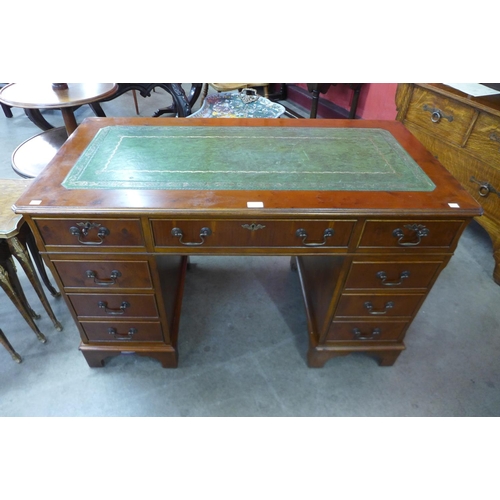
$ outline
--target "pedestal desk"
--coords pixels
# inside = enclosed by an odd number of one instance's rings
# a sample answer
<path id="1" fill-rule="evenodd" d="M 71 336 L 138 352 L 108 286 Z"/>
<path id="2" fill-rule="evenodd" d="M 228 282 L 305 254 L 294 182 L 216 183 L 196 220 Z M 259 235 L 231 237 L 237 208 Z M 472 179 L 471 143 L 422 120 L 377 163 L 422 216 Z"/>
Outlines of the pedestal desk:
<path id="1" fill-rule="evenodd" d="M 290 255 L 302 286 L 309 334 L 308 365 L 319 368 L 331 357 L 362 351 L 378 356 L 381 365 L 391 365 L 404 348 L 404 336 L 436 279 L 448 262 L 467 223 L 482 212 L 478 204 L 399 121 L 248 119 L 198 119 L 90 118 L 85 120 L 15 205 L 34 231 L 42 255 L 56 278 L 81 335 L 80 349 L 91 367 L 103 366 L 105 357 L 128 353 L 154 357 L 165 367 L 178 366 L 177 340 L 188 255 Z"/>

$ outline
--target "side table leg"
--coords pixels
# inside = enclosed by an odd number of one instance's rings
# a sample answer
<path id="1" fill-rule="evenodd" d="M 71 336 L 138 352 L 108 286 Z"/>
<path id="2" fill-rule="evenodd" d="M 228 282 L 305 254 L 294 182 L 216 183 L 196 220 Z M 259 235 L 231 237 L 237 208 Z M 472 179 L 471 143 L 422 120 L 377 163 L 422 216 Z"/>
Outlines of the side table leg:
<path id="1" fill-rule="evenodd" d="M 18 363 L 21 363 L 22 359 L 20 355 L 15 351 L 2 330 L 0 328 L 0 344 L 2 344 L 9 353 L 11 355 L 12 359 Z"/>
<path id="2" fill-rule="evenodd" d="M 57 298 L 61 296 L 61 293 L 54 288 L 50 282 L 44 264 L 43 260 L 40 255 L 39 251 L 32 233 L 27 224 L 24 224 L 22 228 L 22 233 L 26 241 L 26 245 L 30 251 L 32 258 L 37 269 L 43 282 L 53 297 Z"/>
<path id="3" fill-rule="evenodd" d="M 23 317 L 35 333 L 37 337 L 40 342 L 45 343 L 47 338 L 41 333 L 24 304 L 17 295 L 13 287 L 9 278 L 9 274 L 6 269 L 2 266 L 0 266 L 0 286 L 2 287 Z"/>
<path id="4" fill-rule="evenodd" d="M 42 304 L 53 323 L 57 331 L 62 331 L 62 326 L 55 316 L 49 304 L 40 282 L 36 274 L 30 257 L 26 249 L 17 237 L 11 237 L 7 242 L 11 251 L 12 255 L 14 255 L 20 263 L 29 280 L 36 292 Z"/>

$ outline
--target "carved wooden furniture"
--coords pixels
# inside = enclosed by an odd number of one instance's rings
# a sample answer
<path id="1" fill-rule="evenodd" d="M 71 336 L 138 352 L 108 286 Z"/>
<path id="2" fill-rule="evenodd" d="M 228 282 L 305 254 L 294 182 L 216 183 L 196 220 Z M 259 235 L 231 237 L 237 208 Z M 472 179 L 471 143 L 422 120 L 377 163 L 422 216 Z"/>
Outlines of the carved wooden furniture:
<path id="1" fill-rule="evenodd" d="M 398 88 L 396 99 L 398 110 L 397 117 L 448 170 L 453 174 L 484 209 L 484 215 L 477 219 L 491 237 L 495 262 L 493 277 L 496 283 L 500 285 L 500 95 L 474 98 L 443 84 L 400 84 Z"/>
<path id="2" fill-rule="evenodd" d="M 13 258 L 14 256 L 18 261 L 36 292 L 44 308 L 58 331 L 62 331 L 62 326 L 55 316 L 48 302 L 27 249 L 29 247 L 32 253 L 34 261 L 45 284 L 53 296 L 60 296 L 59 292 L 54 289 L 50 283 L 28 225 L 24 224 L 23 216 L 14 213 L 11 207 L 24 190 L 30 185 L 30 181 L 24 180 L 10 180 L 6 179 L 0 181 L 2 196 L 0 200 L 0 285 L 37 336 L 41 342 L 46 342 L 45 337 L 33 320 L 40 317 L 29 305 L 18 278 Z"/>
<path id="3" fill-rule="evenodd" d="M 94 102 L 91 106 L 98 117 L 106 117 L 99 103 L 112 100 L 129 91 L 139 91 L 142 97 L 148 97 L 155 88 L 161 88 L 170 94 L 172 98 L 173 104 L 167 107 L 159 109 L 154 113 L 155 118 L 164 114 L 173 113 L 180 117 L 185 117 L 191 114 L 191 110 L 198 98 L 201 92 L 203 83 L 192 83 L 189 95 L 186 95 L 181 83 L 118 83 L 118 90 L 112 96 L 102 99 L 98 102 Z M 138 111 L 137 103 L 135 100 L 137 115 Z"/>
<path id="4" fill-rule="evenodd" d="M 404 336 L 432 286 L 448 262 L 468 221 L 482 212 L 478 204 L 399 122 L 350 120 L 90 118 L 80 126 L 58 155 L 16 203 L 16 212 L 23 214 L 35 235 L 40 251 L 53 273 L 80 332 L 80 349 L 91 367 L 102 366 L 106 357 L 133 353 L 158 359 L 165 368 L 178 366 L 177 340 L 188 255 L 273 255 L 294 256 L 305 300 L 309 340 L 308 365 L 319 368 L 332 357 L 360 351 L 378 356 L 382 365 L 391 365 L 404 348 Z"/>
<path id="5" fill-rule="evenodd" d="M 310 118 L 316 118 L 317 114 L 318 105 L 319 99 L 320 94 L 326 94 L 331 86 L 336 86 L 338 83 L 307 83 L 308 92 L 312 93 L 312 101 L 310 114 Z M 353 91 L 353 97 L 348 117 L 350 119 L 355 119 L 357 107 L 359 99 L 359 95 L 363 84 L 361 83 L 350 83 L 349 86 Z"/>
<path id="6" fill-rule="evenodd" d="M 19 175 L 26 178 L 33 178 L 42 170 L 51 159 L 50 155 L 62 145 L 68 136 L 72 134 L 77 126 L 73 109 L 81 105 L 91 103 L 114 94 L 118 87 L 113 83 L 78 83 L 64 84 L 67 88 L 62 87 L 58 89 L 48 84 L 26 83 L 12 83 L 0 89 L 0 101 L 9 106 L 31 109 L 61 109 L 66 130 L 61 129 L 55 130 L 48 128 L 49 124 L 39 115 L 42 121 L 40 126 L 47 131 L 37 135 L 30 140 L 26 141 L 16 149 L 12 157 L 12 166 Z"/>

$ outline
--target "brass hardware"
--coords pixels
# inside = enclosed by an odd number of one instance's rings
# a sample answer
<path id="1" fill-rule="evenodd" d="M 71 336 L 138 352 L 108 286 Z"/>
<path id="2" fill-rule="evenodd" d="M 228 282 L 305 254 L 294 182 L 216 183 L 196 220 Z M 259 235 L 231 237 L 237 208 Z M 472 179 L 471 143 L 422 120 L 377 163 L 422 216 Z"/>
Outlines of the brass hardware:
<path id="1" fill-rule="evenodd" d="M 107 302 L 101 301 L 98 302 L 98 307 L 105 310 L 105 312 L 109 315 L 122 315 L 125 313 L 125 309 L 129 308 L 130 306 L 129 302 L 123 301 L 119 309 L 111 309 L 107 307 Z"/>
<path id="2" fill-rule="evenodd" d="M 385 271 L 380 271 L 375 275 L 381 280 L 381 284 L 385 286 L 398 286 L 402 284 L 403 280 L 408 278 L 410 276 L 410 272 L 408 271 L 404 271 L 400 274 L 399 281 L 387 281 L 387 275 Z"/>
<path id="3" fill-rule="evenodd" d="M 404 233 L 402 229 L 398 228 L 393 231 L 393 236 L 398 238 L 397 245 L 404 246 L 418 246 L 421 242 L 421 238 L 427 236 L 429 233 L 429 229 L 422 225 L 412 224 L 408 224 L 403 226 L 410 231 L 413 231 L 418 240 L 413 242 L 403 242 L 404 237 Z"/>
<path id="4" fill-rule="evenodd" d="M 486 181 L 481 181 L 477 180 L 474 176 L 471 176 L 470 181 L 476 183 L 480 186 L 478 190 L 480 196 L 482 197 L 486 197 L 491 193 L 489 192 L 496 194 L 500 197 L 500 192 L 495 189 L 491 184 Z"/>
<path id="5" fill-rule="evenodd" d="M 431 120 L 433 123 L 437 123 L 443 118 L 449 121 L 450 122 L 452 122 L 454 118 L 453 115 L 447 115 L 442 112 L 442 110 L 427 105 L 423 105 L 423 110 L 431 113 Z"/>
<path id="6" fill-rule="evenodd" d="M 374 328 L 370 336 L 361 336 L 362 331 L 358 328 L 354 328 L 353 331 L 354 337 L 358 340 L 372 340 L 377 337 L 381 334 L 381 329 L 379 328 Z"/>
<path id="7" fill-rule="evenodd" d="M 489 135 L 489 139 L 493 141 L 500 142 L 500 137 L 494 132 L 493 132 Z"/>
<path id="8" fill-rule="evenodd" d="M 183 242 L 182 239 L 184 235 L 183 234 L 182 230 L 179 228 L 173 228 L 171 231 L 171 235 L 179 238 L 179 242 L 183 245 L 188 246 L 198 246 L 202 245 L 205 241 L 204 238 L 211 235 L 212 233 L 211 229 L 207 227 L 202 227 L 199 234 L 201 241 L 202 242 Z"/>
<path id="9" fill-rule="evenodd" d="M 253 224 L 243 224 L 242 227 L 251 231 L 253 231 L 265 228 L 266 226 L 259 224 L 251 223 Z"/>
<path id="10" fill-rule="evenodd" d="M 302 238 L 302 244 L 305 246 L 311 247 L 315 247 L 324 246 L 326 243 L 326 238 L 328 238 L 334 235 L 334 229 L 332 228 L 328 228 L 324 230 L 323 235 L 323 241 L 319 243 L 306 243 L 306 240 L 308 236 L 307 232 L 304 229 L 300 228 L 301 229 L 297 229 L 296 233 L 295 233 L 297 237 Z"/>
<path id="11" fill-rule="evenodd" d="M 385 309 L 380 311 L 374 311 L 373 308 L 373 304 L 368 301 L 364 303 L 365 308 L 367 308 L 370 315 L 383 315 L 387 314 L 388 310 L 394 307 L 394 303 L 392 301 L 388 301 L 385 305 Z"/>
<path id="12" fill-rule="evenodd" d="M 78 240 L 81 244 L 88 245 L 100 245 L 103 243 L 105 236 L 109 235 L 110 231 L 99 223 L 84 222 L 80 222 L 76 224 L 82 229 L 74 226 L 70 228 L 70 233 L 75 236 L 77 236 Z M 87 237 L 91 229 L 98 229 L 97 235 L 100 241 L 82 241 L 80 237 Z"/>
<path id="13" fill-rule="evenodd" d="M 116 270 L 113 270 L 110 275 L 110 279 L 98 279 L 96 276 L 95 272 L 91 270 L 87 270 L 86 273 L 87 278 L 92 279 L 93 279 L 94 283 L 100 286 L 108 286 L 116 284 L 116 279 L 121 276 L 121 272 Z"/>
<path id="14" fill-rule="evenodd" d="M 119 334 L 116 329 L 117 328 L 108 328 L 108 334 L 113 335 L 114 335 L 116 340 L 132 340 L 132 336 L 136 334 L 138 329 L 134 328 L 130 328 L 127 334 Z"/>

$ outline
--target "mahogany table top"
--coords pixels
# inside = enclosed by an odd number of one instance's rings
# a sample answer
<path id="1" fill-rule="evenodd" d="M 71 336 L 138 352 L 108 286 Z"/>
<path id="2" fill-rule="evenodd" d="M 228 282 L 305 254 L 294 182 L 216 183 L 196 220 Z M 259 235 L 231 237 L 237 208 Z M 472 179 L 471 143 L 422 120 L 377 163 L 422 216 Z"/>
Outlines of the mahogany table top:
<path id="1" fill-rule="evenodd" d="M 167 213 L 181 215 L 230 217 L 248 213 L 249 206 L 257 206 L 250 209 L 257 216 L 261 214 L 287 217 L 325 215 L 388 214 L 449 215 L 453 213 L 462 216 L 475 216 L 481 213 L 479 205 L 400 122 L 359 120 L 217 119 L 148 118 L 89 118 L 84 121 L 16 204 L 17 208 L 21 213 L 70 214 L 77 212 L 106 214 L 133 213 Z M 275 190 L 271 183 L 267 189 L 168 189 L 96 189 L 68 189 L 61 185 L 101 128 L 114 126 L 139 127 L 203 127 L 204 131 L 217 127 L 255 127 L 266 128 L 269 135 L 276 134 L 276 130 L 287 131 L 296 129 L 303 132 L 312 128 L 355 129 L 378 129 L 389 132 L 399 145 L 418 166 L 435 187 L 429 190 L 413 191 L 387 190 L 380 188 L 374 191 L 365 191 L 352 188 L 348 190 Z"/>

